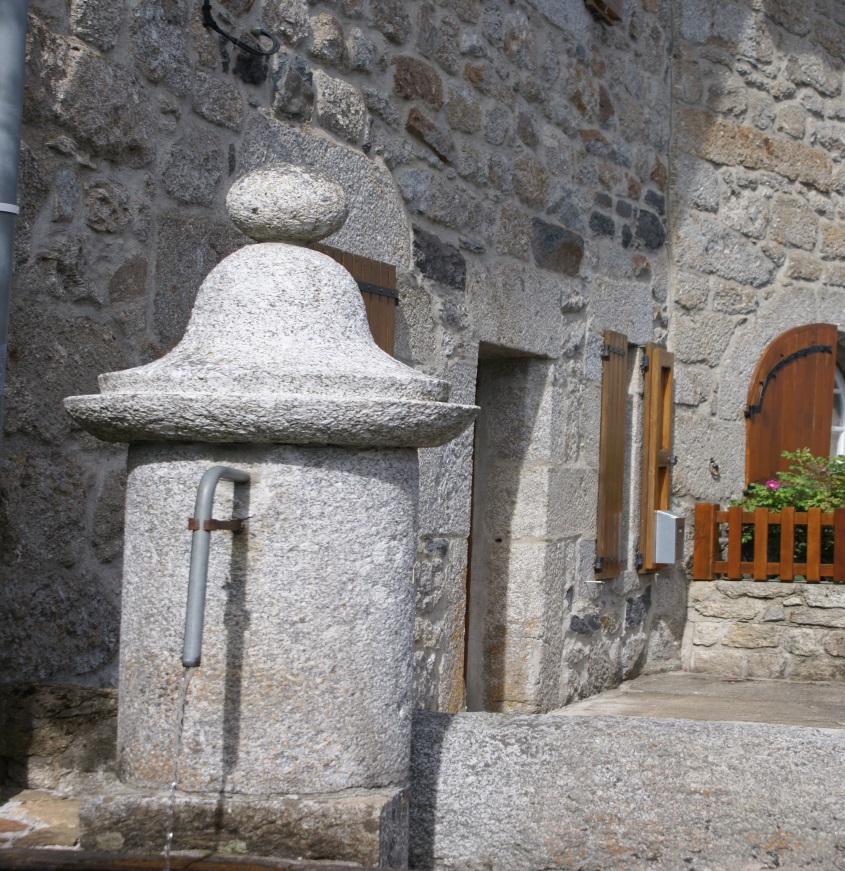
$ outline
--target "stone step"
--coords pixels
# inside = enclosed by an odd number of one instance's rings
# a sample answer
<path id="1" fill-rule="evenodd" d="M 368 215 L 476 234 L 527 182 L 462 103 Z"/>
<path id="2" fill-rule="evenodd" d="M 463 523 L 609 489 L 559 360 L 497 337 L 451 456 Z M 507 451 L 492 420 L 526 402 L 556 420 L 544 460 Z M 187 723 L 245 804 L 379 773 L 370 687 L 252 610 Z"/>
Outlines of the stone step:
<path id="1" fill-rule="evenodd" d="M 803 867 L 845 869 L 845 814 L 841 777 L 845 755 L 845 731 L 765 723 L 705 722 L 683 719 L 613 716 L 512 715 L 473 713 L 451 715 L 419 712 L 414 721 L 411 822 L 411 868 L 445 871 L 544 871 L 548 869 L 684 869 L 721 871 Z"/>

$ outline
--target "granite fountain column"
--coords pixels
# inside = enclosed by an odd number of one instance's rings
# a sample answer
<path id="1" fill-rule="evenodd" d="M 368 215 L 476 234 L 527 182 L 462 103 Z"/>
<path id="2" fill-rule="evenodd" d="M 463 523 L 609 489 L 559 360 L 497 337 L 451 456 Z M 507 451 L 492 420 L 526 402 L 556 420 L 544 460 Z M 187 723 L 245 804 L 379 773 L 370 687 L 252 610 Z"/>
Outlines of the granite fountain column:
<path id="1" fill-rule="evenodd" d="M 336 181 L 315 169 L 275 163 L 236 182 L 226 200 L 231 219 L 255 241 L 224 259 L 203 282 L 183 340 L 163 358 L 140 368 L 100 376 L 100 394 L 66 399 L 67 409 L 82 426 L 104 440 L 130 442 L 123 583 L 118 740 L 120 787 L 86 800 L 82 808 L 83 846 L 98 849 L 160 849 L 173 814 L 174 850 L 190 848 L 404 866 L 407 859 L 407 796 L 411 722 L 412 586 L 418 477 L 416 448 L 446 443 L 472 422 L 475 408 L 448 403 L 448 385 L 411 369 L 381 351 L 371 339 L 362 298 L 352 277 L 335 261 L 302 245 L 333 233 L 346 220 L 346 193 Z M 177 785 L 171 809 L 168 799 L 176 751 L 174 732 L 191 542 L 187 524 L 202 473 L 220 463 L 249 473 L 249 484 L 219 483 L 214 504 L 215 519 L 245 518 L 245 531 L 212 531 L 202 658 L 188 691 Z"/>

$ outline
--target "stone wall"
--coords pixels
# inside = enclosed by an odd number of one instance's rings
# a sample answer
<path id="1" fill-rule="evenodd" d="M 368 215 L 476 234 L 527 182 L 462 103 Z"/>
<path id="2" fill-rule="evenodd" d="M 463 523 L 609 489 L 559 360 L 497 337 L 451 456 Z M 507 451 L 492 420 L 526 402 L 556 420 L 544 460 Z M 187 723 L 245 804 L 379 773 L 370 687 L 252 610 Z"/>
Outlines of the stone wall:
<path id="1" fill-rule="evenodd" d="M 729 677 L 807 680 L 840 680 L 845 678 L 845 588 L 822 584 L 767 582 L 698 581 L 690 584 L 689 609 L 683 647 L 684 668 L 695 672 L 723 674 Z"/>
<path id="2" fill-rule="evenodd" d="M 259 25 L 280 37 L 283 50 L 267 61 L 244 54 L 202 28 L 198 3 L 187 0 L 32 0 L 15 281 L 10 333 L 0 527 L 6 607 L 0 615 L 0 679 L 115 682 L 125 450 L 100 444 L 75 428 L 60 406 L 65 395 L 95 392 L 97 373 L 141 364 L 165 353 L 181 336 L 199 283 L 213 265 L 245 241 L 225 219 L 221 203 L 230 182 L 251 167 L 273 159 L 300 160 L 340 176 L 352 196 L 352 217 L 332 244 L 398 265 L 397 356 L 452 383 L 455 401 L 473 401 L 479 356 L 545 361 L 544 407 L 554 415 L 510 420 L 530 440 L 547 440 L 545 496 L 526 501 L 537 476 L 524 456 L 510 471 L 515 502 L 500 561 L 542 580 L 557 608 L 541 629 L 533 612 L 498 610 L 505 642 L 530 637 L 543 667 L 518 689 L 520 710 L 542 710 L 615 684 L 627 673 L 677 663 L 684 606 L 676 584 L 634 572 L 636 498 L 629 497 L 628 566 L 620 580 L 596 585 L 592 570 L 602 330 L 619 329 L 635 344 L 665 337 L 668 324 L 669 266 L 666 243 L 672 5 L 658 0 L 631 0 L 621 23 L 608 28 L 591 19 L 581 0 L 413 0 L 222 0 L 212 5 L 222 25 L 245 39 Z M 463 706 L 464 594 L 471 512 L 472 434 L 422 454 L 416 672 L 418 705 L 454 711 Z M 532 524 L 543 531 L 531 565 L 517 559 L 517 538 L 534 535 Z M 639 384 L 632 372 L 631 421 L 638 420 Z M 636 494 L 636 455 L 632 454 L 629 492 Z"/>
<path id="3" fill-rule="evenodd" d="M 715 0 L 683 0 L 675 15 L 676 45 L 670 205 L 673 217 L 670 241 L 673 272 L 670 317 L 670 343 L 677 361 L 675 495 L 690 512 L 694 501 L 724 502 L 739 494 L 744 484 L 744 410 L 749 382 L 755 363 L 768 343 L 784 330 L 803 323 L 824 322 L 843 324 L 845 307 L 845 250 L 843 230 L 843 162 L 845 138 L 845 7 L 833 0 L 804 4 L 767 0 L 737 4 Z M 719 474 L 711 474 L 711 457 L 719 465 Z"/>
<path id="4" fill-rule="evenodd" d="M 42 685 L 37 687 L 26 686 L 0 688 L 0 785 L 62 790 L 75 793 L 97 791 L 116 779 L 116 728 L 117 694 L 115 689 L 105 688 Z"/>

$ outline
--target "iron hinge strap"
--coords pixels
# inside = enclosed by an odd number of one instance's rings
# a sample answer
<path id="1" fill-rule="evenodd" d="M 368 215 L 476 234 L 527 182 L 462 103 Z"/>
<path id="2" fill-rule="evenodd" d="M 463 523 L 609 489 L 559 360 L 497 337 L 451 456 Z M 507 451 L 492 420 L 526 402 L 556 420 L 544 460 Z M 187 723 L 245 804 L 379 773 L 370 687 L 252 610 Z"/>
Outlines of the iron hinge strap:
<path id="1" fill-rule="evenodd" d="M 385 296 L 394 299 L 398 303 L 398 293 L 395 289 L 360 280 L 356 280 L 360 291 L 382 296 Z"/>
<path id="2" fill-rule="evenodd" d="M 765 393 L 769 383 L 776 375 L 780 369 L 784 368 L 787 364 L 801 358 L 808 356 L 813 353 L 832 353 L 833 348 L 829 345 L 813 345 L 800 349 L 788 355 L 778 362 L 769 372 L 763 381 L 758 402 L 753 405 L 749 405 L 745 410 L 745 417 L 749 419 L 752 415 L 761 411 Z"/>
<path id="3" fill-rule="evenodd" d="M 204 521 L 202 527 L 202 531 L 206 531 L 227 530 L 235 532 L 239 532 L 245 529 L 244 519 L 220 520 L 211 518 Z M 188 520 L 188 529 L 192 531 L 199 531 L 201 528 L 198 518 L 190 517 Z"/>
<path id="4" fill-rule="evenodd" d="M 622 348 L 612 345 L 604 341 L 601 348 L 601 357 L 604 359 L 608 359 L 612 353 L 624 357 L 626 354 L 626 350 Z"/>

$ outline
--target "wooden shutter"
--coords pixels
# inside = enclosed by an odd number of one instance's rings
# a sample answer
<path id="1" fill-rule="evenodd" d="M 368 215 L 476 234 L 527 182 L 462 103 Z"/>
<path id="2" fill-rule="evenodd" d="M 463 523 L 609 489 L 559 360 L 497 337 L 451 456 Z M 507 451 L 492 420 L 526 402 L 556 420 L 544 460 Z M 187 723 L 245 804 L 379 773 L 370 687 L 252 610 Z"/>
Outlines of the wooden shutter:
<path id="1" fill-rule="evenodd" d="M 599 454 L 597 527 L 595 573 L 597 579 L 615 578 L 620 572 L 622 542 L 621 531 L 626 433 L 627 360 L 628 344 L 626 335 L 608 330 L 604 334 L 602 373 L 601 413 Z"/>
<path id="2" fill-rule="evenodd" d="M 788 469 L 788 462 L 781 456 L 782 452 L 808 448 L 816 456 L 827 456 L 830 452 L 830 445 L 838 328 L 831 324 L 810 324 L 788 330 L 773 340 L 765 350 L 755 368 L 748 391 L 746 413 L 746 483 L 767 481 L 779 471 Z"/>
<path id="3" fill-rule="evenodd" d="M 640 524 L 640 551 L 642 555 L 641 572 L 653 572 L 661 566 L 654 561 L 654 510 L 668 510 L 671 492 L 671 457 L 673 422 L 673 374 L 674 356 L 663 347 L 649 342 L 645 350 L 644 367 L 642 469 Z"/>
<path id="4" fill-rule="evenodd" d="M 396 291 L 396 266 L 337 249 L 320 243 L 310 243 L 308 247 L 331 257 L 347 269 L 359 285 L 365 305 L 370 329 L 374 339 L 380 348 L 392 356 L 394 352 L 395 308 L 398 302 L 398 295 Z"/>

